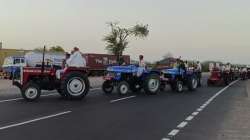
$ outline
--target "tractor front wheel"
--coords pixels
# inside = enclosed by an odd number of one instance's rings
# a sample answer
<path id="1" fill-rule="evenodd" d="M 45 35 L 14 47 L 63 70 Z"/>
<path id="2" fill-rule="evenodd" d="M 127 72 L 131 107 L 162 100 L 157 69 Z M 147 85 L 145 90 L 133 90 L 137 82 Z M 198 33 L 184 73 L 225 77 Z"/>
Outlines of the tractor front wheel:
<path id="1" fill-rule="evenodd" d="M 111 94 L 114 88 L 114 87 L 112 83 L 112 82 L 107 80 L 107 81 L 104 82 L 102 86 L 102 91 L 103 89 L 104 93 L 109 94 Z"/>
<path id="2" fill-rule="evenodd" d="M 121 81 L 123 82 L 119 82 L 117 86 L 117 90 L 118 94 L 124 96 L 122 95 L 127 95 L 129 91 L 129 84 L 125 81 Z"/>
<path id="3" fill-rule="evenodd" d="M 184 89 L 183 85 L 183 82 L 181 81 L 177 81 L 176 84 L 176 91 L 180 93 L 183 92 L 183 87 Z"/>
<path id="4" fill-rule="evenodd" d="M 40 96 L 41 95 L 41 91 L 39 86 L 35 83 L 34 82 L 30 82 L 27 84 L 21 89 L 22 97 L 26 100 L 30 102 L 37 100 Z"/>

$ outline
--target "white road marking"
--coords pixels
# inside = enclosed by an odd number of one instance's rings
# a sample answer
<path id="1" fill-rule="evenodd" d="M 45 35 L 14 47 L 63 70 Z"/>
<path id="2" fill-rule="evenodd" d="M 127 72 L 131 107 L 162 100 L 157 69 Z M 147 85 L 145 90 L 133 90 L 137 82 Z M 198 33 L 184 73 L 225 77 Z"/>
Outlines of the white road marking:
<path id="1" fill-rule="evenodd" d="M 124 100 L 132 98 L 135 98 L 137 96 L 130 96 L 126 97 L 113 100 L 110 101 L 110 103 L 112 103 Z"/>
<path id="2" fill-rule="evenodd" d="M 162 140 L 171 140 L 168 138 L 162 138 Z"/>
<path id="3" fill-rule="evenodd" d="M 198 108 L 197 111 L 200 112 L 204 109 Z"/>
<path id="4" fill-rule="evenodd" d="M 193 116 L 189 116 L 184 120 L 189 121 L 191 121 L 194 117 Z"/>
<path id="5" fill-rule="evenodd" d="M 23 98 L 14 98 L 12 99 L 0 100 L 0 103 L 9 102 L 14 101 L 23 100 Z M 46 97 L 56 95 L 59 93 L 53 93 L 49 94 L 41 95 L 42 97 Z M 100 90 L 102 88 L 92 88 L 94 89 L 90 89 L 90 91 Z"/>
<path id="6" fill-rule="evenodd" d="M 1 103 L 13 101 L 22 100 L 24 98 L 13 98 L 15 99 L 11 99 L 1 100 L 0 103 Z"/>
<path id="7" fill-rule="evenodd" d="M 174 136 L 178 134 L 179 132 L 179 130 L 175 129 L 171 131 L 168 135 L 170 136 Z"/>
<path id="8" fill-rule="evenodd" d="M 187 122 L 183 122 L 181 123 L 176 127 L 179 128 L 183 128 L 189 123 Z"/>
<path id="9" fill-rule="evenodd" d="M 195 116 L 199 114 L 199 112 L 193 112 L 192 115 Z"/>
<path id="10" fill-rule="evenodd" d="M 18 123 L 5 126 L 1 127 L 0 126 L 0 130 L 2 130 L 10 128 L 19 126 L 32 123 L 35 122 L 47 119 L 59 116 L 66 114 L 71 113 L 71 111 L 67 111 L 59 113 L 46 116 L 38 118 L 23 122 Z"/>
<path id="11" fill-rule="evenodd" d="M 191 116 L 189 116 L 184 120 L 189 121 L 190 121 L 194 119 L 199 113 L 200 112 L 205 108 L 218 96 L 231 86 L 239 81 L 240 80 L 237 80 L 231 83 L 227 86 L 218 92 L 213 96 L 206 101 L 201 107 L 196 110 L 198 111 L 193 112 Z M 180 130 L 176 129 L 174 129 L 167 135 L 171 137 L 172 137 L 178 134 Z M 185 121 L 183 122 L 176 127 L 179 128 L 183 128 L 188 124 L 184 125 L 186 123 L 184 123 Z M 168 138 L 162 138 L 162 140 L 171 140 Z"/>

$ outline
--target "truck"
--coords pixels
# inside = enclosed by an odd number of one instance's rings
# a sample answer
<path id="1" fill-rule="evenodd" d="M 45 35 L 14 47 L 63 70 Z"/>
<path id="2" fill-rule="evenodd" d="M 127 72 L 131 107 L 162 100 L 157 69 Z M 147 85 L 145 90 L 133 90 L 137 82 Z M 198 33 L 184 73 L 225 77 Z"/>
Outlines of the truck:
<path id="1" fill-rule="evenodd" d="M 2 68 L 3 75 L 5 75 L 4 78 L 7 79 L 7 78 L 9 79 L 10 78 L 11 79 L 13 75 L 13 73 L 19 69 L 20 69 L 20 67 L 26 66 L 26 62 L 24 57 L 22 56 L 8 56 L 10 57 L 6 57 L 4 60 L 4 62 Z"/>
<path id="2" fill-rule="evenodd" d="M 88 53 L 84 53 L 83 56 L 86 60 L 87 66 L 89 69 L 89 74 L 92 76 L 103 76 L 105 71 L 106 71 L 107 67 L 110 66 L 117 64 L 117 57 L 115 55 L 105 54 Z M 128 55 L 123 55 L 122 57 L 126 65 L 129 65 L 130 63 L 130 56 Z"/>

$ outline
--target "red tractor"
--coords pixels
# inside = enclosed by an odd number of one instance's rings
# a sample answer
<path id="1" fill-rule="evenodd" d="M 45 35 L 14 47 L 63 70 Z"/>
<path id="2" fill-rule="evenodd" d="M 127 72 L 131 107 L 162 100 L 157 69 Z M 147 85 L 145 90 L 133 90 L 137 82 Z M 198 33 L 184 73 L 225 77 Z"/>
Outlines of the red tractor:
<path id="1" fill-rule="evenodd" d="M 43 57 L 42 66 L 40 67 L 25 67 L 21 68 L 19 72 L 13 76 L 13 85 L 17 86 L 21 91 L 22 97 L 28 101 L 33 101 L 37 100 L 40 96 L 41 94 L 41 90 L 57 90 L 60 95 L 64 98 L 71 99 L 81 99 L 85 97 L 89 91 L 90 85 L 87 75 L 87 68 L 83 68 L 69 67 L 64 69 L 63 71 L 57 72 L 56 68 L 52 67 L 48 67 L 48 65 L 45 66 L 44 61 L 44 54 L 43 52 Z"/>
<path id="2" fill-rule="evenodd" d="M 232 78 L 231 73 L 230 71 L 223 71 L 223 72 L 218 69 L 219 68 L 214 68 L 211 72 L 211 74 L 209 78 L 208 79 L 207 84 L 208 86 L 215 85 L 228 85 L 230 82 Z"/>

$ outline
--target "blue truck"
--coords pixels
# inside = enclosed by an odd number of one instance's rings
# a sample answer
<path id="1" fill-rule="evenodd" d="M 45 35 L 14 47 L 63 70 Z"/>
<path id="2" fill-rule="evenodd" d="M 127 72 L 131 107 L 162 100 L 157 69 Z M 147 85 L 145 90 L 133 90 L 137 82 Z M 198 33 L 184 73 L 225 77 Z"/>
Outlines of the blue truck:
<path id="1" fill-rule="evenodd" d="M 20 70 L 20 67 L 22 67 L 26 66 L 25 58 L 22 56 L 9 56 L 11 57 L 6 57 L 2 66 L 3 72 L 5 73 L 6 77 L 7 78 L 13 79 L 12 78 L 15 74 L 16 73 Z"/>

